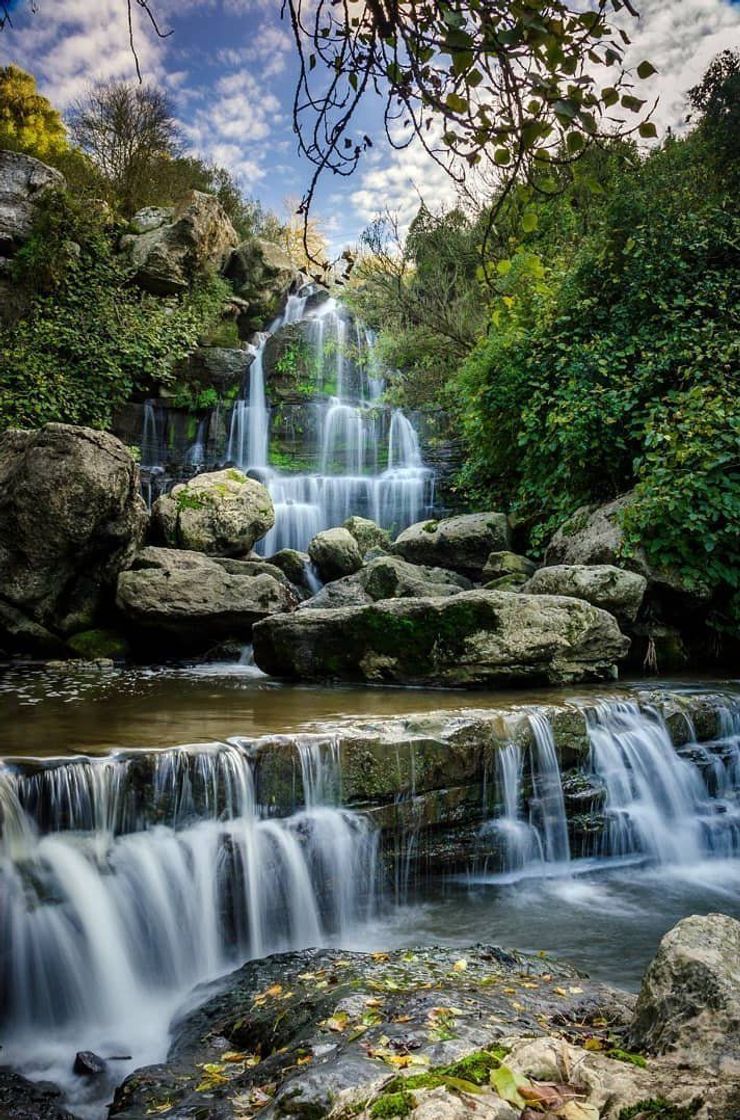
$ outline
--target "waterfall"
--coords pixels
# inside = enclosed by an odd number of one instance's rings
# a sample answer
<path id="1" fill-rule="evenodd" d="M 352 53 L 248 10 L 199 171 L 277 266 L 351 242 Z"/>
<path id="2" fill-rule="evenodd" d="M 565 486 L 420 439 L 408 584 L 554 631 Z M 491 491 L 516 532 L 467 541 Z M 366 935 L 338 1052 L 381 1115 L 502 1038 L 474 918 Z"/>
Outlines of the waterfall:
<path id="1" fill-rule="evenodd" d="M 195 441 L 188 450 L 186 457 L 188 463 L 195 467 L 202 467 L 206 459 L 206 451 L 207 435 L 210 417 L 206 416 L 201 418 L 198 422 Z"/>
<path id="2" fill-rule="evenodd" d="M 642 711 L 633 703 L 606 704 L 590 718 L 591 769 L 606 790 L 606 828 L 600 842 L 600 855 L 619 856 L 637 854 L 661 864 L 688 865 L 713 856 L 726 857 L 740 853 L 740 807 L 737 801 L 740 752 L 740 728 L 737 717 L 726 711 L 717 742 L 699 745 L 694 742 L 676 752 L 664 721 L 658 714 Z"/>
<path id="3" fill-rule="evenodd" d="M 151 468 L 160 466 L 164 458 L 164 437 L 163 426 L 155 402 L 148 399 L 144 404 L 143 422 L 140 447 L 140 460 L 142 468 Z"/>
<path id="4" fill-rule="evenodd" d="M 290 296 L 285 310 L 259 344 L 251 366 L 246 391 L 232 411 L 226 456 L 241 468 L 255 470 L 270 491 L 276 511 L 275 526 L 258 548 L 266 556 L 285 548 L 305 550 L 311 538 L 320 530 L 338 525 L 354 514 L 366 515 L 389 529 L 399 530 L 431 513 L 434 500 L 434 474 L 423 465 L 417 433 L 408 417 L 399 408 L 392 411 L 388 427 L 382 421 L 388 411 L 378 404 L 385 386 L 374 353 L 374 335 L 355 322 L 350 346 L 350 320 L 335 299 L 329 299 L 306 317 L 307 295 Z M 269 467 L 269 437 L 270 415 L 266 394 L 263 354 L 268 337 L 284 325 L 304 322 L 315 375 L 316 391 L 324 397 L 317 405 L 320 436 L 317 474 L 289 474 Z"/>
<path id="5" fill-rule="evenodd" d="M 272 819 L 257 803 L 252 765 L 247 749 L 226 746 L 163 751 L 146 757 L 150 776 L 141 771 L 143 755 L 75 760 L 27 774 L 0 765 L 0 882 L 5 908 L 0 934 L 0 1013 L 3 1023 L 3 1057 L 65 1082 L 71 1054 L 82 1046 L 105 1053 L 132 1056 L 117 1073 L 165 1056 L 169 1018 L 194 986 L 226 972 L 248 958 L 291 948 L 325 944 L 372 915 L 376 896 L 376 837 L 364 818 L 329 804 L 335 774 L 331 744 L 324 752 L 299 747 L 297 761 L 303 777 L 302 807 L 283 819 Z"/>

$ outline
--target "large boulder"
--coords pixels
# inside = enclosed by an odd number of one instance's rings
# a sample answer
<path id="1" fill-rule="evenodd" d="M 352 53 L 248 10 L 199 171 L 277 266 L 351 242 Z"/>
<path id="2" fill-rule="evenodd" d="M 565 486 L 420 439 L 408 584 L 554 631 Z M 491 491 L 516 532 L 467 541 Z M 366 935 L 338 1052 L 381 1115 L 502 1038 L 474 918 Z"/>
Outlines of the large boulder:
<path id="1" fill-rule="evenodd" d="M 665 935 L 644 977 L 631 1028 L 631 1044 L 658 1054 L 673 1053 L 696 1065 L 703 1065 L 726 1075 L 740 1076 L 740 922 L 725 915 L 716 913 L 703 916 L 693 915 L 682 920 Z"/>
<path id="2" fill-rule="evenodd" d="M 252 237 L 238 244 L 229 255 L 223 272 L 231 284 L 237 296 L 245 301 L 249 310 L 239 316 L 239 325 L 243 337 L 247 337 L 250 332 L 261 327 L 276 314 L 289 293 L 297 288 L 303 281 L 303 277 L 284 250 L 275 243 L 260 238 Z"/>
<path id="3" fill-rule="evenodd" d="M 410 563 L 430 565 L 456 571 L 474 579 L 479 578 L 492 551 L 500 551 L 509 548 L 509 529 L 506 515 L 496 512 L 485 512 L 476 514 L 462 515 L 438 521 L 430 520 L 414 524 L 400 534 L 394 544 L 394 551 Z"/>
<path id="4" fill-rule="evenodd" d="M 321 579 L 326 582 L 350 575 L 362 568 L 362 556 L 355 537 L 345 528 L 337 527 L 320 532 L 310 541 L 308 549 L 310 559 Z"/>
<path id="5" fill-rule="evenodd" d="M 472 585 L 466 578 L 452 572 L 410 564 L 395 556 L 381 555 L 370 560 L 355 574 L 328 583 L 314 596 L 302 604 L 302 609 L 318 609 L 365 605 L 377 601 L 394 598 L 433 598 L 450 596 L 471 589 Z"/>
<path id="6" fill-rule="evenodd" d="M 254 654 L 260 668 L 279 677 L 304 679 L 344 679 L 455 686 L 553 684 L 605 679 L 614 676 L 617 661 L 625 655 L 630 645 L 612 616 L 578 599 L 549 596 L 529 596 L 504 592 L 472 591 L 441 598 L 384 600 L 370 605 L 332 610 L 302 610 L 288 617 L 268 619 L 254 627 Z"/>
<path id="7" fill-rule="evenodd" d="M 205 648 L 225 639 L 248 640 L 253 623 L 275 612 L 294 609 L 296 599 L 285 577 L 270 565 L 256 562 L 209 558 L 200 552 L 149 547 L 141 552 L 131 569 L 119 575 L 116 603 L 126 625 L 136 635 L 152 638 L 157 647 L 192 650 Z"/>
<path id="8" fill-rule="evenodd" d="M 682 598 L 700 601 L 708 596 L 699 589 L 686 587 L 678 572 L 660 567 L 651 562 L 643 548 L 630 549 L 628 554 L 624 554 L 624 536 L 621 519 L 635 500 L 635 493 L 631 491 L 603 505 L 581 507 L 557 530 L 546 549 L 545 565 L 611 565 L 629 569 L 645 577 L 651 589 L 677 594 Z"/>
<path id="9" fill-rule="evenodd" d="M 172 212 L 150 208 L 134 216 L 131 233 L 121 238 L 121 249 L 128 255 L 135 272 L 135 281 L 144 289 L 156 295 L 171 295 L 184 292 L 196 275 L 210 269 L 220 270 L 228 253 L 239 239 L 228 217 L 215 196 L 197 191 L 190 191 Z"/>
<path id="10" fill-rule="evenodd" d="M 388 550 L 390 545 L 390 536 L 388 531 L 380 527 L 377 523 L 370 519 L 355 515 L 345 521 L 343 527 L 349 531 L 355 539 L 363 557 L 370 549 L 377 549 Z"/>
<path id="11" fill-rule="evenodd" d="M 0 149 L 0 257 L 11 257 L 31 235 L 36 203 L 49 190 L 62 190 L 66 184 L 63 175 L 31 156 Z"/>
<path id="12" fill-rule="evenodd" d="M 633 623 L 642 604 L 647 584 L 644 576 L 610 565 L 557 565 L 540 569 L 524 584 L 522 591 L 531 594 L 564 595 L 582 599 L 613 614 L 622 623 Z"/>
<path id="13" fill-rule="evenodd" d="M 200 474 L 186 483 L 178 484 L 167 494 L 160 497 L 153 505 L 153 527 L 160 540 L 171 547 L 197 551 L 218 556 L 243 556 L 273 527 L 275 516 L 272 500 L 266 487 L 235 469 L 228 469 L 217 472 Z"/>
<path id="14" fill-rule="evenodd" d="M 0 645 L 15 650 L 47 653 L 58 637 L 89 629 L 121 569 L 126 567 L 142 541 L 149 516 L 140 494 L 138 469 L 126 447 L 112 435 L 86 428 L 50 423 L 38 431 L 8 431 L 0 437 Z"/>
<path id="15" fill-rule="evenodd" d="M 507 550 L 491 552 L 483 569 L 481 576 L 486 588 L 494 590 L 516 590 L 523 586 L 536 570 L 537 565 L 525 556 Z"/>

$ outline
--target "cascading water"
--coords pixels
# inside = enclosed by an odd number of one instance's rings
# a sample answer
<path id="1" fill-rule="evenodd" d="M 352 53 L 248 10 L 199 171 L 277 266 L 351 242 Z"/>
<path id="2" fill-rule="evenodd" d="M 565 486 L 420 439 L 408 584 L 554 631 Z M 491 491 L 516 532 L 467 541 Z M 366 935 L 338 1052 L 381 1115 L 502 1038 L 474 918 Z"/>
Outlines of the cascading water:
<path id="1" fill-rule="evenodd" d="M 26 776 L 0 766 L 0 883 L 5 907 L 0 934 L 0 1011 L 3 1023 L 3 1058 L 33 1075 L 69 1085 L 78 1112 L 85 1116 L 84 1087 L 69 1074 L 75 1050 L 88 1049 L 119 1059 L 115 1072 L 119 1078 L 135 1066 L 165 1058 L 169 1020 L 194 986 L 231 970 L 246 959 L 285 949 L 325 944 L 372 914 L 376 896 L 376 838 L 364 818 L 323 803 L 333 783 L 331 753 L 312 761 L 300 753 L 304 807 L 283 819 L 271 819 L 256 801 L 252 765 L 246 751 L 232 744 L 213 748 L 159 752 L 154 758 L 154 772 L 142 780 L 133 757 L 73 761 Z"/>
<path id="2" fill-rule="evenodd" d="M 251 366 L 245 396 L 234 405 L 225 457 L 241 468 L 254 471 L 268 486 L 275 506 L 276 524 L 259 548 L 266 555 L 284 548 L 303 550 L 318 530 L 339 525 L 354 513 L 368 516 L 383 526 L 399 530 L 430 513 L 434 498 L 434 473 L 423 465 L 417 435 L 409 419 L 398 409 L 393 411 L 388 428 L 383 428 L 387 410 L 377 406 L 384 387 L 373 351 L 374 337 L 356 324 L 350 345 L 350 321 L 334 299 L 327 300 L 318 310 L 305 317 L 307 297 L 291 296 L 284 312 L 260 342 Z M 284 325 L 300 323 L 307 321 L 306 337 L 311 350 L 317 391 L 324 395 L 318 404 L 319 452 L 317 474 L 288 474 L 269 467 L 269 439 L 270 417 L 265 388 L 264 353 L 268 338 Z M 387 466 L 381 470 L 379 448 L 384 441 L 387 449 Z"/>

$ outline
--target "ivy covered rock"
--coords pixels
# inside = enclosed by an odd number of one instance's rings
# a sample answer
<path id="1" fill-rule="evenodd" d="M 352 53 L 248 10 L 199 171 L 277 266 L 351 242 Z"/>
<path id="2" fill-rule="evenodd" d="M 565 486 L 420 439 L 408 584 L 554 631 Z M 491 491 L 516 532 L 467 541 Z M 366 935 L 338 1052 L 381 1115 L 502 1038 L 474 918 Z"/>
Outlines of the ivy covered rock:
<path id="1" fill-rule="evenodd" d="M 608 679 L 615 675 L 617 662 L 626 655 L 630 645 L 611 615 L 578 599 L 552 596 L 533 596 L 501 592 L 469 591 L 447 597 L 384 600 L 370 605 L 332 610 L 302 610 L 289 617 L 268 619 L 254 628 L 254 652 L 257 665 L 270 674 L 291 679 L 350 680 L 466 687 L 484 685 L 555 684 Z"/>
<path id="2" fill-rule="evenodd" d="M 135 271 L 135 281 L 139 286 L 156 295 L 173 295 L 185 292 L 193 279 L 203 272 L 220 269 L 228 253 L 239 239 L 225 212 L 215 196 L 191 190 L 171 212 L 150 209 L 133 216 L 132 228 L 136 231 L 121 238 L 121 248 L 128 256 Z"/>
<path id="3" fill-rule="evenodd" d="M 455 571 L 474 579 L 479 578 L 492 551 L 508 550 L 510 534 L 506 515 L 498 512 L 473 513 L 440 520 L 429 520 L 414 524 L 399 534 L 394 544 L 394 551 L 410 563 L 430 565 Z"/>
<path id="4" fill-rule="evenodd" d="M 273 503 L 267 488 L 234 468 L 217 472 L 200 474 L 186 483 L 179 484 L 155 502 L 152 510 L 154 531 L 159 540 L 171 547 L 192 550 L 218 556 L 244 556 L 272 528 L 275 518 Z"/>
<path id="5" fill-rule="evenodd" d="M 60 637 L 90 628 L 113 588 L 119 571 L 127 566 L 142 541 L 149 516 L 139 492 L 139 472 L 128 450 L 113 435 L 71 425 L 49 424 L 36 431 L 6 431 L 0 438 L 0 646 L 10 650 L 49 653 Z"/>
<path id="6" fill-rule="evenodd" d="M 566 595 L 584 600 L 613 614 L 622 623 L 633 623 L 642 604 L 647 584 L 644 576 L 607 564 L 595 565 L 556 565 L 539 569 L 522 589 L 529 594 Z"/>
<path id="7" fill-rule="evenodd" d="M 275 612 L 292 610 L 297 601 L 286 579 L 278 570 L 257 562 L 212 558 L 195 551 L 147 548 L 137 557 L 133 567 L 119 575 L 116 602 L 125 626 L 136 642 L 147 641 L 159 650 L 176 652 L 205 650 L 216 642 L 232 639 L 242 642 L 248 641 L 253 623 Z"/>
<path id="8" fill-rule="evenodd" d="M 362 556 L 356 540 L 347 529 L 339 527 L 325 530 L 315 535 L 309 544 L 309 556 L 321 579 L 326 582 L 350 575 L 362 568 Z"/>

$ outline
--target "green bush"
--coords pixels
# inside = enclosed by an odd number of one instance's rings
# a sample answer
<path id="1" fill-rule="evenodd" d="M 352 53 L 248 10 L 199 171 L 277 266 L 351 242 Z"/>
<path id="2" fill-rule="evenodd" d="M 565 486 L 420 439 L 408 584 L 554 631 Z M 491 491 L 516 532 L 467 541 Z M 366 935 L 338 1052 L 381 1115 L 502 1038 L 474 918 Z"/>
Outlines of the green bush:
<path id="1" fill-rule="evenodd" d="M 0 333 L 0 427 L 35 427 L 53 420 L 102 427 L 109 426 L 114 409 L 139 389 L 149 393 L 155 384 L 173 382 L 173 367 L 193 349 L 200 335 L 217 319 L 228 289 L 216 277 L 203 277 L 183 297 L 163 299 L 150 296 L 133 287 L 127 264 L 115 251 L 116 228 L 106 224 L 105 213 L 79 204 L 65 194 L 48 195 L 40 208 L 34 234 L 13 262 L 13 283 L 23 294 L 24 314 Z"/>

